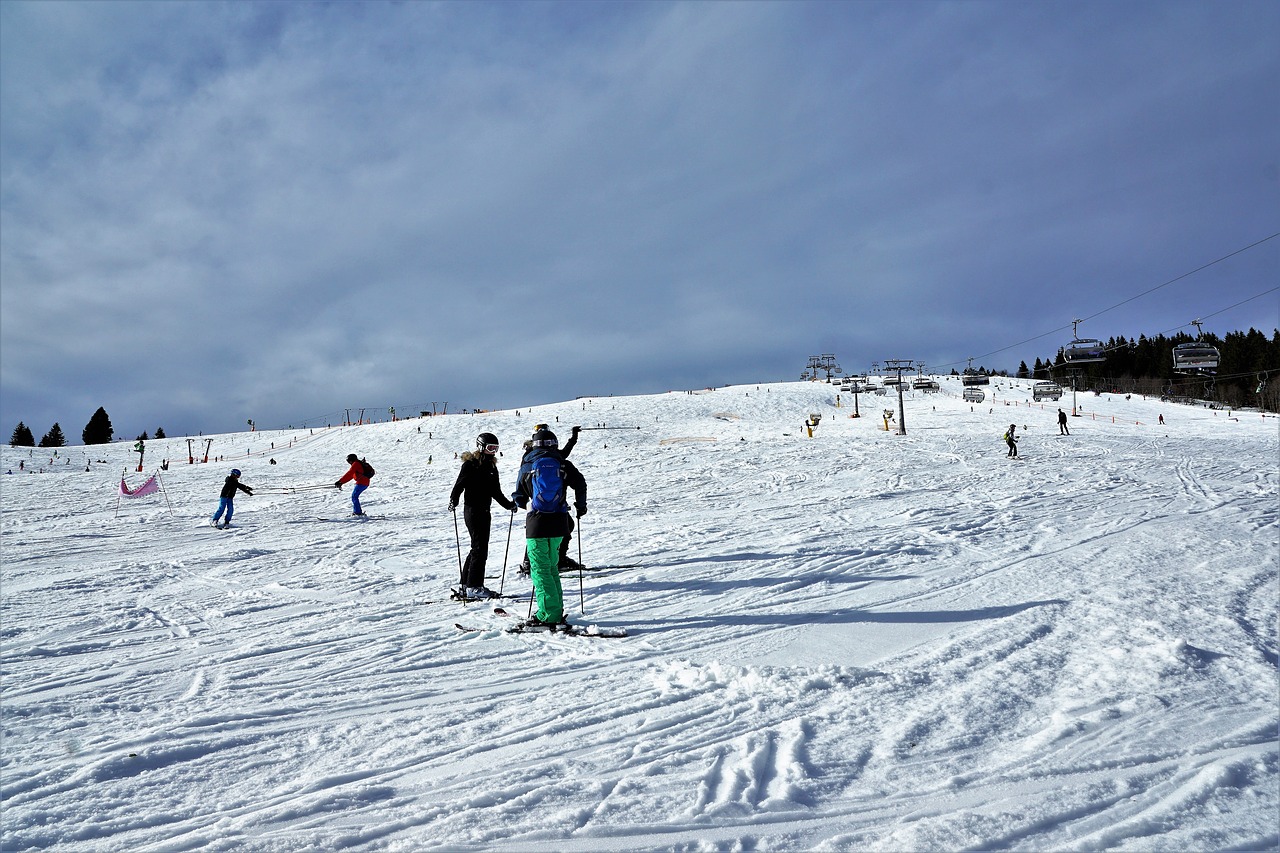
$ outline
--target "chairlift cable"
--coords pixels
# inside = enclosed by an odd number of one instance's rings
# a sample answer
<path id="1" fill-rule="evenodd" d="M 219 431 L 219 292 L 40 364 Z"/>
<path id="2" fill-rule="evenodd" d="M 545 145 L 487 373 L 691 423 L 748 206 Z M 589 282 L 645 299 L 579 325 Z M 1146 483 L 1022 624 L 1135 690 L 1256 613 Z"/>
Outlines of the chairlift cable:
<path id="1" fill-rule="evenodd" d="M 1261 293 L 1251 296 L 1232 305 L 1209 314 L 1203 315 L 1198 319 L 1201 321 L 1233 309 L 1250 301 L 1280 290 L 1280 285 L 1269 289 Z M 1167 335 L 1182 330 L 1188 325 L 1194 325 L 1196 321 L 1158 333 L 1162 335 Z"/>
<path id="2" fill-rule="evenodd" d="M 1280 232 L 1276 232 L 1251 244 L 1236 250 L 1215 260 L 1209 262 L 1123 301 L 1083 319 L 1085 321 L 1095 318 L 1135 300 L 1179 281 L 1233 257 L 1280 236 Z"/>
<path id="3" fill-rule="evenodd" d="M 1238 249 L 1125 300 L 1081 319 L 1082 322 L 1095 318 L 1135 300 L 1172 284 L 1272 240 L 1280 236 L 1280 231 Z M 1030 343 L 1040 339 L 1066 331 L 1071 326 L 1068 324 L 976 357 L 973 360 L 980 360 Z M 1236 304 L 1209 314 L 1201 315 L 1201 319 L 1218 315 L 1244 303 L 1268 294 L 1280 288 L 1272 289 L 1248 298 Z M 937 367 L 951 367 L 964 363 L 964 359 L 939 365 Z"/>

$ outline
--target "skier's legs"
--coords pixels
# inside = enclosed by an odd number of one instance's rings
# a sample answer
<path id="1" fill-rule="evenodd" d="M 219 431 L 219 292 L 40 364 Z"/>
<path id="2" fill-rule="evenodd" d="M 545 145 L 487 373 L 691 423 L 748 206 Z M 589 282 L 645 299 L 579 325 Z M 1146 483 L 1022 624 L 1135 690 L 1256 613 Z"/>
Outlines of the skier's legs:
<path id="1" fill-rule="evenodd" d="M 526 543 L 531 565 L 531 575 L 535 596 L 538 606 L 535 616 L 541 621 L 551 623 L 561 622 L 563 618 L 563 600 L 561 583 L 558 566 L 558 556 L 561 536 L 548 538 L 528 539 Z"/>
<path id="2" fill-rule="evenodd" d="M 491 513 L 485 510 L 464 505 L 464 520 L 470 536 L 471 548 L 466 560 L 462 582 L 464 586 L 477 587 L 484 586 L 491 527 Z"/>
<path id="3" fill-rule="evenodd" d="M 562 539 L 559 549 L 559 563 L 563 565 L 568 555 L 569 544 L 572 538 L 572 533 L 575 527 L 575 523 L 571 514 L 568 520 L 569 533 Z"/>
<path id="4" fill-rule="evenodd" d="M 353 487 L 352 495 L 353 513 L 358 515 L 363 514 L 361 506 L 359 501 L 359 497 L 368 486 L 357 484 Z"/>
<path id="5" fill-rule="evenodd" d="M 229 521 L 230 515 L 230 511 L 231 501 L 226 498 L 220 498 L 219 506 L 212 518 L 213 523 L 217 524 L 222 517 L 226 512 Z"/>
<path id="6" fill-rule="evenodd" d="M 234 503 L 233 499 L 226 499 L 226 510 L 223 522 L 226 525 L 230 525 L 234 509 Z"/>

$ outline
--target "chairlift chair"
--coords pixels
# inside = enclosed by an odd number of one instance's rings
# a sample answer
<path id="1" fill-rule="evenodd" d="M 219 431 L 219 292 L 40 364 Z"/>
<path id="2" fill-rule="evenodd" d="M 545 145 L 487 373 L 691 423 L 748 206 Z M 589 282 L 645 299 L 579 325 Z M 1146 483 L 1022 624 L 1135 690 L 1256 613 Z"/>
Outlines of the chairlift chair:
<path id="1" fill-rule="evenodd" d="M 1181 373 L 1199 373 L 1214 370 L 1218 367 L 1220 360 L 1220 354 L 1217 348 L 1207 343 L 1198 341 L 1178 344 L 1173 348 L 1173 362 L 1175 371 Z"/>
<path id="2" fill-rule="evenodd" d="M 962 395 L 965 402 L 976 403 L 982 403 L 985 399 L 985 392 L 978 388 L 965 388 Z"/>
<path id="3" fill-rule="evenodd" d="M 1075 339 L 1063 348 L 1063 361 L 1069 364 L 1078 364 L 1104 362 L 1106 349 L 1104 344 L 1100 341 L 1095 339 Z"/>
<path id="4" fill-rule="evenodd" d="M 1045 398 L 1055 401 L 1061 399 L 1063 389 L 1057 383 L 1050 381 L 1036 382 L 1032 390 L 1034 402 L 1039 402 Z"/>
<path id="5" fill-rule="evenodd" d="M 1078 325 L 1082 320 L 1077 319 L 1072 321 L 1073 329 L 1073 340 L 1063 348 L 1062 357 L 1067 364 L 1079 364 L 1103 362 L 1106 360 L 1106 346 L 1098 339 L 1083 339 L 1078 337 Z"/>

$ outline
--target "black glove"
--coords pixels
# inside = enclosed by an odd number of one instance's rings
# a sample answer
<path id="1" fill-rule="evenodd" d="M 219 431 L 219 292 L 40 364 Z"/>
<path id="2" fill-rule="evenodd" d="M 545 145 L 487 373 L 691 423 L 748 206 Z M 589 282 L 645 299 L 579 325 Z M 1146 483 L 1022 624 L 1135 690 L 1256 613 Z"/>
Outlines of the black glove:
<path id="1" fill-rule="evenodd" d="M 448 505 L 448 511 L 452 513 L 456 511 L 456 504 L 454 501 L 450 501 Z"/>
<path id="2" fill-rule="evenodd" d="M 586 505 L 578 505 L 576 508 L 576 514 L 579 519 L 587 513 L 587 509 Z"/>
<path id="3" fill-rule="evenodd" d="M 342 482 L 341 481 L 337 481 L 336 483 L 335 481 L 335 487 L 339 489 L 341 489 Z"/>
<path id="4" fill-rule="evenodd" d="M 577 436 L 581 429 L 581 426 L 574 426 L 571 430 L 572 436 Z"/>

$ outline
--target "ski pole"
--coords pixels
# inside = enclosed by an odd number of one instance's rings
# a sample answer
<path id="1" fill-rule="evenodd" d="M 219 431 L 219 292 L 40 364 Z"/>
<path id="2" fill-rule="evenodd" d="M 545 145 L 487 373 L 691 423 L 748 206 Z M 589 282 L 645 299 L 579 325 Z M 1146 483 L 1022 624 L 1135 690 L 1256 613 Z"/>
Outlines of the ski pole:
<path id="1" fill-rule="evenodd" d="M 577 535 L 579 557 L 578 561 L 579 565 L 580 599 L 580 610 L 585 616 L 585 602 L 583 586 L 583 576 L 584 572 L 582 560 L 582 528 L 581 515 L 578 518 L 578 537 Z"/>
<path id="2" fill-rule="evenodd" d="M 261 494 L 291 494 L 299 492 L 319 490 L 326 490 L 330 488 L 334 488 L 333 484 L 326 484 L 322 485 L 294 486 L 287 486 L 264 488 L 260 488 L 255 491 Z"/>
<path id="3" fill-rule="evenodd" d="M 500 579 L 499 590 L 501 596 L 505 582 L 505 574 L 507 567 L 509 556 L 509 548 L 514 520 L 515 509 L 511 509 L 510 516 L 509 527 L 506 547 L 504 551 L 504 561 Z"/>
<path id="4" fill-rule="evenodd" d="M 639 430 L 642 428 L 638 426 L 596 426 L 594 427 L 581 427 L 579 431 L 612 430 Z"/>
<path id="5" fill-rule="evenodd" d="M 463 566 L 460 547 L 460 536 L 457 519 L 456 508 L 452 511 L 455 530 L 455 538 L 457 549 L 457 555 L 459 567 L 459 582 L 460 586 L 464 584 L 464 577 Z"/>
<path id="6" fill-rule="evenodd" d="M 534 602 L 537 597 L 538 587 L 534 581 L 534 577 L 532 571 L 532 558 L 529 552 L 530 545 L 528 539 L 526 539 L 526 558 L 530 563 L 530 582 L 533 587 L 531 591 L 529 606 L 527 612 L 527 619 L 532 617 L 532 611 Z"/>

